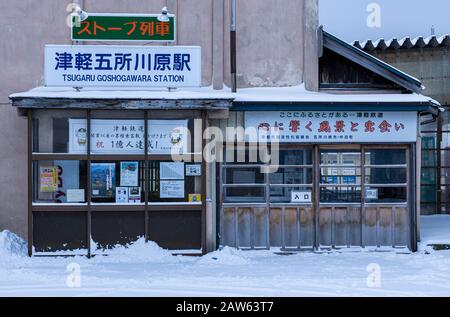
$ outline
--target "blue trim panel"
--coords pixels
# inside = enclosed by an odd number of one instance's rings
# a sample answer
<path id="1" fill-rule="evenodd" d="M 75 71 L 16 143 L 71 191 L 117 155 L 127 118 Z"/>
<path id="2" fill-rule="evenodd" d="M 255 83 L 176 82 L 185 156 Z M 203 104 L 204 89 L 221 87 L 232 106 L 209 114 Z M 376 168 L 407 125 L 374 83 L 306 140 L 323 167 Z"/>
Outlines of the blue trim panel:
<path id="1" fill-rule="evenodd" d="M 427 111 L 434 112 L 438 110 L 433 106 L 428 103 L 421 104 L 419 103 L 410 104 L 372 103 L 374 104 L 366 103 L 362 104 L 346 103 L 275 103 L 234 102 L 230 110 L 233 111 L 316 111 L 314 110 L 321 111 L 412 111 L 423 112 Z"/>

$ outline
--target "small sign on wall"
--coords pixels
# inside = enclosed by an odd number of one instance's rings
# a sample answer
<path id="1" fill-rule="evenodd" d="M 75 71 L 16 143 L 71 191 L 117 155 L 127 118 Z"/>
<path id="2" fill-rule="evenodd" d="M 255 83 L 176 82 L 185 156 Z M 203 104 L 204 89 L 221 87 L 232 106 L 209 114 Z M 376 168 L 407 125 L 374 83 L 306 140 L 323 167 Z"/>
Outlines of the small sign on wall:
<path id="1" fill-rule="evenodd" d="M 199 164 L 187 164 L 186 167 L 186 176 L 201 176 L 201 165 Z"/>
<path id="2" fill-rule="evenodd" d="M 310 203 L 312 200 L 312 193 L 310 192 L 304 192 L 292 191 L 291 194 L 291 203 Z"/>
<path id="3" fill-rule="evenodd" d="M 365 198 L 369 200 L 377 200 L 378 198 L 378 189 L 374 189 L 366 188 L 365 191 Z"/>

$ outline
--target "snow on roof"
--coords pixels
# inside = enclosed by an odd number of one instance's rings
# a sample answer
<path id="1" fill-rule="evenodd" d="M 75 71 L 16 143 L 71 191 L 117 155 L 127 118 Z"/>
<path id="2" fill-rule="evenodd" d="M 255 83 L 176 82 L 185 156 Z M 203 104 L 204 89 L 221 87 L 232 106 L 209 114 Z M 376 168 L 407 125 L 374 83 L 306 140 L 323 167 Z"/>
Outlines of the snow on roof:
<path id="1" fill-rule="evenodd" d="M 232 93 L 228 87 L 221 90 L 215 90 L 211 87 L 206 87 L 191 89 L 176 89 L 171 91 L 165 90 L 135 90 L 124 88 L 108 88 L 102 89 L 84 88 L 79 91 L 73 88 L 38 87 L 25 92 L 13 94 L 9 96 L 11 99 L 32 98 L 80 99 L 131 99 L 154 100 L 158 99 L 171 100 L 191 100 L 195 99 L 222 100 L 232 100 L 236 102 L 309 102 L 313 103 L 332 102 L 356 102 L 379 103 L 438 103 L 432 99 L 420 94 L 380 93 L 337 93 L 321 91 L 319 92 L 314 92 L 306 90 L 303 84 L 298 86 L 284 87 L 268 87 L 248 88 L 238 89 L 238 93 Z"/>
<path id="2" fill-rule="evenodd" d="M 439 37 L 435 36 L 424 37 L 420 36 L 415 38 L 405 37 L 401 39 L 393 38 L 389 40 L 386 40 L 382 38 L 377 40 L 367 40 L 362 42 L 356 41 L 352 44 L 357 48 L 368 51 L 378 50 L 395 49 L 427 48 L 432 48 L 440 46 L 450 46 L 450 35 L 444 35 Z"/>
<path id="3" fill-rule="evenodd" d="M 423 95 L 412 93 L 413 94 L 387 93 L 337 93 L 321 91 L 319 92 L 306 91 L 303 86 L 293 86 L 295 87 L 271 88 L 255 88 L 239 89 L 234 100 L 236 102 L 268 102 L 272 101 L 277 102 L 347 102 L 387 103 L 423 103 L 429 102 L 438 103 L 430 98 Z"/>
<path id="4" fill-rule="evenodd" d="M 174 89 L 170 91 L 167 89 L 144 89 L 140 90 L 123 87 L 99 88 L 83 88 L 78 90 L 74 88 L 66 87 L 46 87 L 42 86 L 30 90 L 26 92 L 16 93 L 9 96 L 10 99 L 21 98 L 45 98 L 68 99 L 136 99 L 151 100 L 155 99 L 174 100 L 205 99 L 227 99 L 231 100 L 235 97 L 231 93 L 224 90 L 215 90 L 211 87 L 207 87 L 187 89 Z"/>

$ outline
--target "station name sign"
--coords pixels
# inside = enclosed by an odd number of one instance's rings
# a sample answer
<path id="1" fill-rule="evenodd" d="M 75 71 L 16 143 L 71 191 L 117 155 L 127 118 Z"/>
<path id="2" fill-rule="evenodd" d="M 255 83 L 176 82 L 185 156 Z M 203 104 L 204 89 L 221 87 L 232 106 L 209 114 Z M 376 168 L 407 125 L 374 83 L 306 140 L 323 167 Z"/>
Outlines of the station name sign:
<path id="1" fill-rule="evenodd" d="M 176 30 L 175 15 L 167 14 L 168 21 L 160 21 L 157 14 L 146 15 L 142 14 L 110 14 L 90 13 L 85 21 L 77 21 L 77 17 L 73 17 L 73 21 L 71 31 L 72 40 L 77 41 L 140 41 L 163 42 L 172 42 L 176 40 Z"/>
<path id="2" fill-rule="evenodd" d="M 346 111 L 252 111 L 245 113 L 245 128 L 255 128 L 256 134 L 248 136 L 250 142 L 269 142 L 273 140 L 283 143 L 355 143 L 359 142 L 382 143 L 416 142 L 417 136 L 417 112 L 356 111 L 358 112 Z"/>
<path id="3" fill-rule="evenodd" d="M 138 87 L 142 88 L 163 87 L 201 87 L 201 48 L 197 46 L 127 46 L 105 45 L 86 46 L 80 45 L 45 45 L 45 86 L 80 87 Z"/>

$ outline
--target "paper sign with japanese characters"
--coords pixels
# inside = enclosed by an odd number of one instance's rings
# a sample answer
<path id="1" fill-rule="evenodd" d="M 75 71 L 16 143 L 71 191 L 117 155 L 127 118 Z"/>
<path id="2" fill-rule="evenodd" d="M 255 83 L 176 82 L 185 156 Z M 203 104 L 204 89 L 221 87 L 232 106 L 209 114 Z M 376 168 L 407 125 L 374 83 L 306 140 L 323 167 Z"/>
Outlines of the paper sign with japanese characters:
<path id="1" fill-rule="evenodd" d="M 144 120 L 121 120 L 91 119 L 91 126 L 90 136 L 91 148 L 91 153 L 96 154 L 144 154 L 145 150 L 145 133 Z M 151 154 L 172 154 L 172 151 L 178 154 L 182 154 L 187 153 L 187 120 L 148 120 L 148 152 Z M 87 134 L 86 119 L 69 119 L 69 153 L 83 154 L 87 153 Z"/>
<path id="2" fill-rule="evenodd" d="M 256 129 L 256 134 L 247 133 L 247 139 L 251 142 L 264 142 L 277 141 L 281 143 L 322 143 L 379 142 L 399 143 L 404 142 L 415 142 L 417 137 L 417 112 L 383 112 L 377 111 L 365 112 L 329 111 L 253 111 L 245 113 L 245 129 L 252 128 Z"/>
<path id="3" fill-rule="evenodd" d="M 133 46 L 99 45 L 88 46 L 84 45 L 45 45 L 45 86 L 88 87 L 137 87 L 141 88 L 158 87 L 201 87 L 201 48 L 197 46 Z"/>

